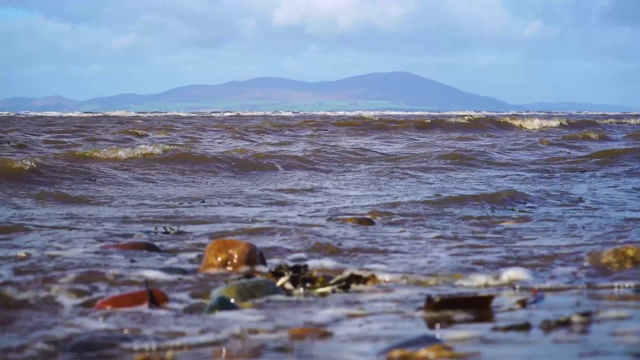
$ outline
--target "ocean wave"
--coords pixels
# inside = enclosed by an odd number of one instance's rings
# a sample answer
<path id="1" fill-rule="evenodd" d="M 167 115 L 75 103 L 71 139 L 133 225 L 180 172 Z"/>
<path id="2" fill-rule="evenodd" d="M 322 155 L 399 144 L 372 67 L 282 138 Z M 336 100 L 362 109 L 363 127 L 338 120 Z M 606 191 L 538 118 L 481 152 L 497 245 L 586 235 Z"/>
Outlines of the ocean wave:
<path id="1" fill-rule="evenodd" d="M 625 136 L 625 139 L 640 140 L 640 130 L 638 131 L 636 131 Z"/>
<path id="2" fill-rule="evenodd" d="M 499 120 L 510 124 L 516 127 L 528 130 L 539 130 L 547 128 L 553 128 L 562 126 L 566 126 L 568 124 L 568 120 L 563 118 L 554 118 L 550 119 L 536 118 L 522 118 L 504 117 Z"/>
<path id="3" fill-rule="evenodd" d="M 611 160 L 619 158 L 625 158 L 629 156 L 635 157 L 640 156 L 640 148 L 634 147 L 630 148 L 617 148 L 601 150 L 586 155 L 582 158 L 600 160 L 607 159 Z"/>
<path id="4" fill-rule="evenodd" d="M 132 135 L 132 136 L 141 138 L 144 137 L 148 137 L 149 135 L 150 134 L 146 131 L 138 129 L 126 129 L 128 130 L 123 130 L 118 133 L 126 135 Z"/>
<path id="5" fill-rule="evenodd" d="M 625 118 L 619 119 L 609 118 L 604 120 L 600 120 L 599 122 L 605 124 L 621 124 L 636 125 L 640 125 L 640 118 Z"/>
<path id="6" fill-rule="evenodd" d="M 20 160 L 7 158 L 0 158 L 0 175 L 18 175 L 23 173 L 31 169 L 36 168 L 36 164 L 34 160 L 30 159 L 24 159 Z"/>
<path id="7" fill-rule="evenodd" d="M 75 151 L 66 153 L 73 157 L 90 158 L 108 160 L 122 160 L 149 157 L 160 155 L 172 150 L 180 149 L 182 147 L 169 145 L 152 144 L 150 145 L 143 145 L 133 148 L 129 148 L 113 147 L 105 149 L 97 149 L 85 151 Z"/>
<path id="8" fill-rule="evenodd" d="M 599 131 L 585 131 L 578 133 L 565 135 L 561 138 L 562 140 L 585 141 L 589 141 L 610 140 L 606 133 Z"/>
<path id="9" fill-rule="evenodd" d="M 453 205 L 480 204 L 485 204 L 495 206 L 506 206 L 523 205 L 531 202 L 534 198 L 529 194 L 512 189 L 508 189 L 500 191 L 488 193 L 468 194 L 446 196 L 426 201 L 427 204 L 444 206 Z"/>
<path id="10" fill-rule="evenodd" d="M 622 115 L 631 117 L 640 115 L 640 113 L 614 112 L 526 112 L 515 111 L 503 112 L 481 111 L 447 111 L 443 112 L 425 111 L 202 111 L 194 112 L 172 111 L 164 112 L 160 111 L 148 112 L 114 111 L 102 112 L 34 112 L 26 111 L 22 112 L 0 112 L 0 117 L 31 117 L 35 116 L 42 117 L 161 117 L 165 116 L 198 117 L 261 116 L 296 116 L 301 115 L 324 116 L 361 116 L 373 119 L 382 116 L 463 116 L 492 116 L 496 117 L 513 116 L 562 116 L 566 115 L 587 117 L 600 116 L 611 116 Z M 640 119 L 634 118 L 629 118 L 631 123 L 639 123 Z"/>
<path id="11" fill-rule="evenodd" d="M 39 201 L 60 203 L 63 204 L 87 204 L 91 202 L 88 198 L 81 196 L 76 196 L 60 191 L 45 191 L 43 190 L 34 195 L 34 199 Z"/>

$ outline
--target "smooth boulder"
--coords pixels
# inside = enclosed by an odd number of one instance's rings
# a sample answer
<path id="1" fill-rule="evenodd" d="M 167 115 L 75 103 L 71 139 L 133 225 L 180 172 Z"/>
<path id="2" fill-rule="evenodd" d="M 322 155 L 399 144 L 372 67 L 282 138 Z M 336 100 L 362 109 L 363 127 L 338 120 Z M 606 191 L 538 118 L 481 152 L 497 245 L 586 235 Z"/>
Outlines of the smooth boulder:
<path id="1" fill-rule="evenodd" d="M 205 249 L 203 259 L 199 269 L 201 272 L 213 270 L 220 270 L 237 271 L 247 267 L 251 267 L 259 265 L 266 265 L 266 259 L 261 250 L 251 243 L 233 239 L 217 239 L 209 243 Z"/>
<path id="2" fill-rule="evenodd" d="M 278 287 L 274 281 L 262 278 L 254 278 L 243 280 L 223 285 L 211 291 L 209 298 L 210 300 L 204 312 L 210 313 L 220 311 L 240 309 L 245 303 L 265 297 L 275 295 L 280 295 L 284 294 L 283 290 Z"/>
<path id="3" fill-rule="evenodd" d="M 105 298 L 97 302 L 94 309 L 101 310 L 105 310 L 127 308 L 145 305 L 152 307 L 162 306 L 170 301 L 166 293 L 161 290 L 153 288 L 155 289 L 147 289 L 115 295 Z"/>

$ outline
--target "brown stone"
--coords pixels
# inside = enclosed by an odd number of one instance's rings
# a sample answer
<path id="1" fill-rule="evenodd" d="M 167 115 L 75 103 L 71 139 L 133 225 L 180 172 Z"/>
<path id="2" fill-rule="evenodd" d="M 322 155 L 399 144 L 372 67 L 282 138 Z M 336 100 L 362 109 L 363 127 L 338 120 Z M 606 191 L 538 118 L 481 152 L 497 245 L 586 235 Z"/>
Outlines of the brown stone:
<path id="1" fill-rule="evenodd" d="M 258 249 L 255 245 L 251 243 L 233 239 L 217 239 L 209 243 L 205 249 L 203 259 L 199 270 L 202 272 L 210 270 L 221 270 L 236 271 L 246 267 L 251 267 L 259 265 L 266 265 L 266 259 L 262 251 Z"/>
<path id="2" fill-rule="evenodd" d="M 327 330 L 322 328 L 312 327 L 300 327 L 298 328 L 293 328 L 288 331 L 290 341 L 291 340 L 295 340 L 299 341 L 308 340 L 313 340 L 324 339 L 332 336 L 334 334 Z"/>
<path id="3" fill-rule="evenodd" d="M 375 221 L 372 219 L 368 217 L 346 217 L 348 218 L 343 218 L 339 219 L 340 222 L 348 224 L 366 226 L 372 226 L 376 225 Z"/>
<path id="4" fill-rule="evenodd" d="M 166 293 L 159 289 L 147 289 L 120 294 L 108 297 L 101 300 L 95 305 L 95 309 L 100 310 L 106 310 L 127 308 L 145 305 L 152 306 L 155 301 L 155 306 L 161 306 L 169 302 L 169 299 Z"/>
<path id="5" fill-rule="evenodd" d="M 460 353 L 455 351 L 451 346 L 444 344 L 436 344 L 431 346 L 420 349 L 421 350 L 414 351 L 403 349 L 394 349 L 387 353 L 386 360 L 422 360 L 445 359 L 465 359 L 475 357 L 480 354 L 476 353 Z"/>

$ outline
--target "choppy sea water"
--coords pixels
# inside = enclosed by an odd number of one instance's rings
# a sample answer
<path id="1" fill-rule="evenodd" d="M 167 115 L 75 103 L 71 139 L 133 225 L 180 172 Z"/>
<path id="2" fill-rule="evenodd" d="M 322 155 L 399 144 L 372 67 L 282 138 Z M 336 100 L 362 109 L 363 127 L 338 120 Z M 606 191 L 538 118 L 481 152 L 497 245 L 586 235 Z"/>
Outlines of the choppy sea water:
<path id="1" fill-rule="evenodd" d="M 144 350 L 173 351 L 178 359 L 210 358 L 215 348 L 247 352 L 243 357 L 269 358 L 368 359 L 397 342 L 423 334 L 435 334 L 462 352 L 479 352 L 480 358 L 630 358 L 640 356 L 640 269 L 606 273 L 584 262 L 588 253 L 640 241 L 640 114 L 602 113 L 426 113 L 360 112 L 356 113 L 42 113 L 0 114 L 0 325 L 2 358 L 84 357 L 131 357 Z M 384 283 L 326 297 L 275 297 L 259 303 L 252 309 L 211 315 L 200 313 L 209 291 L 224 281 L 225 275 L 198 274 L 197 269 L 204 248 L 210 239 L 226 237 L 250 241 L 263 249 L 270 264 L 302 262 L 321 270 L 353 269 L 374 272 Z M 498 294 L 491 319 L 435 325 L 419 310 L 427 294 L 469 292 Z M 142 288 L 146 279 L 167 292 L 172 300 L 165 310 L 138 309 L 104 312 L 91 309 L 101 297 Z M 590 326 L 546 332 L 538 327 L 545 320 L 578 312 L 591 311 L 598 315 Z M 69 353 L 69 346 L 83 337 L 120 334 L 124 340 L 95 353 Z M 304 325 L 324 326 L 334 334 L 329 339 L 291 343 L 285 329 Z M 104 250 L 102 245 L 135 240 L 151 241 L 164 250 L 161 254 Z M 517 311 L 499 310 L 534 289 L 545 291 L 545 300 L 535 307 Z M 529 332 L 493 332 L 492 326 L 528 321 L 534 326 Z M 377 222 L 375 226 L 357 226 L 334 221 L 341 216 L 370 216 Z M 170 275 L 159 270 L 167 266 L 185 268 L 187 275 Z M 524 278 L 511 282 L 509 268 L 515 267 Z"/>

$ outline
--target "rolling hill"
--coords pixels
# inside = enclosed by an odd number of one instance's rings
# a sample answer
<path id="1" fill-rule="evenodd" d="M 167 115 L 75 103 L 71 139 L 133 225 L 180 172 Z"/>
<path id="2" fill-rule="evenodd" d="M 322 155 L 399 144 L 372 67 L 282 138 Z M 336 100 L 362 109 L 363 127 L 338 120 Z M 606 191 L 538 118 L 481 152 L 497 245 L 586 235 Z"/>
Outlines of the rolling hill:
<path id="1" fill-rule="evenodd" d="M 406 72 L 388 72 L 360 75 L 335 81 L 309 82 L 270 77 L 256 78 L 244 81 L 233 81 L 217 85 L 189 85 L 150 95 L 126 94 L 95 98 L 84 101 L 75 101 L 59 96 L 40 98 L 12 98 L 0 100 L 0 111 L 16 112 L 21 111 L 87 111 L 94 112 L 123 110 L 130 111 L 261 111 L 278 110 L 311 111 L 352 110 L 390 110 L 435 111 L 462 110 L 488 111 L 563 110 L 563 109 L 597 111 L 630 111 L 634 109 L 605 105 L 566 103 L 539 103 L 527 105 L 512 105 L 494 98 L 470 93 L 439 82 Z"/>

